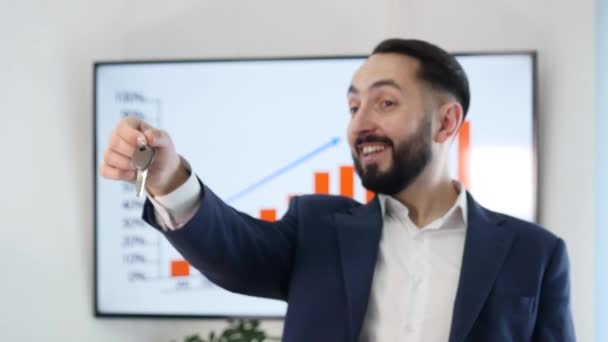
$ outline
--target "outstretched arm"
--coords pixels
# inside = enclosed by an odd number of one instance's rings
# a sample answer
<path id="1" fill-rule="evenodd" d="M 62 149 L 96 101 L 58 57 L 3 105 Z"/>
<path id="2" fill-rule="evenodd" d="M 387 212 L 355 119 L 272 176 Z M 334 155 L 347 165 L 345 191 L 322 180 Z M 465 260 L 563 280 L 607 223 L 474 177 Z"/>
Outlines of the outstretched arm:
<path id="1" fill-rule="evenodd" d="M 190 263 L 212 281 L 227 290 L 248 295 L 286 300 L 295 246 L 297 223 L 297 197 L 292 200 L 287 213 L 277 222 L 262 221 L 240 212 L 229 206 L 220 199 L 208 188 L 201 184 L 200 206 L 191 219 L 179 229 L 172 231 L 163 231 L 162 227 L 155 219 L 154 207 L 150 201 L 146 201 L 143 218 L 150 224 L 162 232 L 171 243 L 186 259 Z"/>

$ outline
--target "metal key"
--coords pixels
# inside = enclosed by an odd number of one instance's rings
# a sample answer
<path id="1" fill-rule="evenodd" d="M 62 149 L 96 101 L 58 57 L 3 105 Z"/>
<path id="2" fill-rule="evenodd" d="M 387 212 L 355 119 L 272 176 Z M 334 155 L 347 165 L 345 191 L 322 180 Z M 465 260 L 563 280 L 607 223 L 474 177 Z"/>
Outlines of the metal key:
<path id="1" fill-rule="evenodd" d="M 147 145 L 142 145 L 135 150 L 132 157 L 132 161 L 137 170 L 136 187 L 136 193 L 137 197 L 142 197 L 148 172 L 148 169 L 154 160 L 155 156 L 155 150 L 151 147 Z"/>

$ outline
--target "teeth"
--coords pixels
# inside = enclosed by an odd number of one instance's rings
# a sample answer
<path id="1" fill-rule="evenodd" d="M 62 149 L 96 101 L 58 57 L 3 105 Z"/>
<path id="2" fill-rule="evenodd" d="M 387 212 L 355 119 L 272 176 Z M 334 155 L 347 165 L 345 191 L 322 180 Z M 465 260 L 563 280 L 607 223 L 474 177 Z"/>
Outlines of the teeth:
<path id="1" fill-rule="evenodd" d="M 385 146 L 383 145 L 367 145 L 362 148 L 362 153 L 365 155 L 376 152 L 381 151 L 385 149 Z"/>

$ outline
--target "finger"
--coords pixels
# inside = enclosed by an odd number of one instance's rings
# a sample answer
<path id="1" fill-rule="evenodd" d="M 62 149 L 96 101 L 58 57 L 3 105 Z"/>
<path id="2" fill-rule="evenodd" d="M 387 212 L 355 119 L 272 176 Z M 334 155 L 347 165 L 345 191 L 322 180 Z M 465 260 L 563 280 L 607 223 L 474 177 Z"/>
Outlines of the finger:
<path id="1" fill-rule="evenodd" d="M 139 130 L 143 132 L 147 130 L 149 130 L 156 129 L 156 128 L 144 121 L 140 121 L 139 128 Z"/>
<path id="2" fill-rule="evenodd" d="M 109 166 L 104 164 L 100 169 L 100 175 L 105 178 L 115 180 L 121 180 L 131 182 L 135 182 L 136 178 L 136 171 L 128 170 L 123 170 Z"/>
<path id="3" fill-rule="evenodd" d="M 109 145 L 109 149 L 126 157 L 129 158 L 132 156 L 135 151 L 137 145 L 133 145 L 124 140 L 119 136 L 117 134 L 113 134 L 110 138 Z"/>
<path id="4" fill-rule="evenodd" d="M 132 162 L 131 158 L 126 157 L 119 153 L 117 153 L 112 150 L 106 150 L 104 154 L 104 162 L 109 166 L 120 169 L 125 170 L 136 170 Z"/>
<path id="5" fill-rule="evenodd" d="M 142 127 L 146 127 L 150 126 L 137 118 L 133 117 L 127 117 L 119 123 L 119 124 L 116 128 L 115 133 L 128 143 L 134 146 L 140 146 L 146 144 L 145 137 L 142 133 Z"/>
<path id="6" fill-rule="evenodd" d="M 136 116 L 132 115 L 128 115 L 121 121 L 119 125 L 126 125 L 136 130 L 141 130 L 142 125 L 144 121 Z"/>
<path id="7" fill-rule="evenodd" d="M 156 129 L 149 129 L 144 131 L 144 134 L 149 145 L 153 147 L 157 147 L 161 148 L 170 146 L 171 142 L 169 135 L 165 131 Z"/>

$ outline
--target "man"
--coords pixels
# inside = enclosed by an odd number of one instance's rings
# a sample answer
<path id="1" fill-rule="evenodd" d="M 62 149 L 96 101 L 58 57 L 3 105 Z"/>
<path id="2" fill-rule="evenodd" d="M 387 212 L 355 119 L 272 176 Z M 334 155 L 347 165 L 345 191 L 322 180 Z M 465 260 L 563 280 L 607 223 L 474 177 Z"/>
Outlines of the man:
<path id="1" fill-rule="evenodd" d="M 288 304 L 283 341 L 518 341 L 575 341 L 570 309 L 568 256 L 563 241 L 541 227 L 482 208 L 457 181 L 450 179 L 448 152 L 469 107 L 469 89 L 466 75 L 457 61 L 442 49 L 423 41 L 391 39 L 379 44 L 353 77 L 347 94 L 351 117 L 347 133 L 355 166 L 364 186 L 379 194 L 366 206 L 344 197 L 313 195 L 294 197 L 284 218 L 274 223 L 257 220 L 230 208 L 191 172 L 188 165 L 176 152 L 168 134 L 134 118 L 124 119 L 112 134 L 101 171 L 103 177 L 134 182 L 135 174 L 130 158 L 136 146 L 147 143 L 157 149 L 157 158 L 150 169 L 146 185 L 149 198 L 144 209 L 144 219 L 162 232 L 189 262 L 215 283 L 231 291 L 249 295 L 286 300 Z"/>

